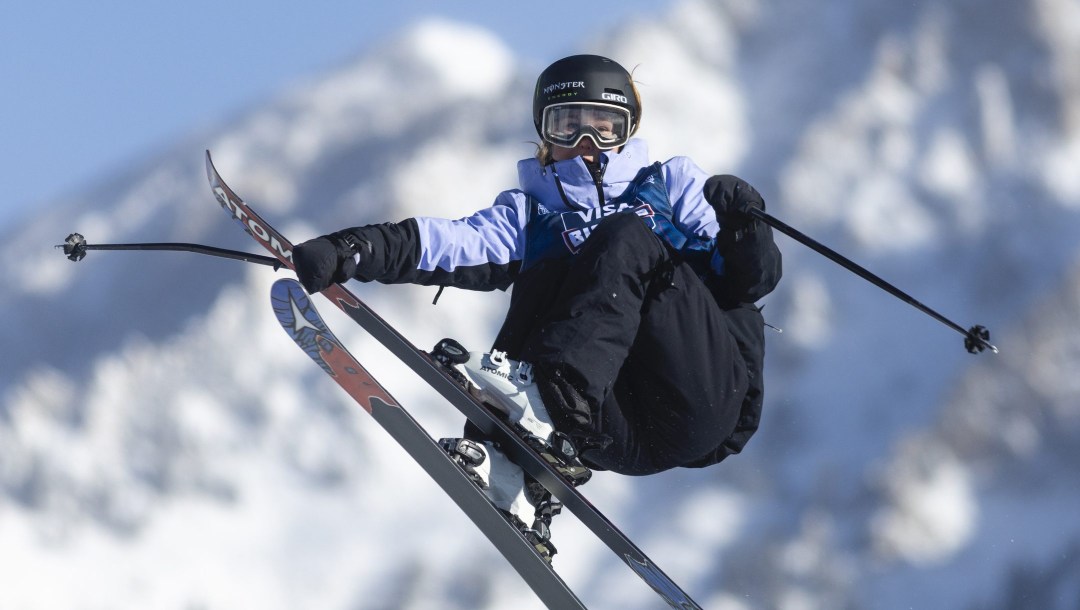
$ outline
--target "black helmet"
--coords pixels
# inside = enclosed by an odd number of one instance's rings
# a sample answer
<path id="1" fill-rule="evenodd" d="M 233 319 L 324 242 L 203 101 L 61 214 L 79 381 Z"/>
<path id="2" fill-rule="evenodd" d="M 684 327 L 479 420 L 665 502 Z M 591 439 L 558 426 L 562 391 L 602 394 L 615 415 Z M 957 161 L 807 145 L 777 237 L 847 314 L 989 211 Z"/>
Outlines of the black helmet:
<path id="1" fill-rule="evenodd" d="M 610 148 L 623 144 L 637 129 L 640 116 L 640 100 L 629 73 L 621 65 L 610 59 L 595 55 L 575 55 L 558 60 L 546 68 L 538 78 L 534 92 L 533 109 L 534 125 L 539 135 L 547 141 L 564 146 L 568 137 L 554 141 L 550 132 L 546 136 L 544 129 L 545 111 L 556 106 L 590 105 L 595 107 L 620 109 L 627 117 L 620 134 L 606 139 L 595 133 L 576 134 L 578 138 L 591 135 L 601 148 Z"/>

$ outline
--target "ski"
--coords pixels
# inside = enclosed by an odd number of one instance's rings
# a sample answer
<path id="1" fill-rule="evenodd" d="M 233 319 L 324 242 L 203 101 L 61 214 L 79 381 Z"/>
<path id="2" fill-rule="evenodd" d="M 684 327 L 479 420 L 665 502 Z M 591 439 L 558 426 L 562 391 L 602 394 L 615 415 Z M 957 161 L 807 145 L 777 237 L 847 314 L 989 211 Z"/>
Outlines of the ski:
<path id="1" fill-rule="evenodd" d="M 376 420 L 409 454 L 475 524 L 530 586 L 540 600 L 550 608 L 586 609 L 584 605 L 560 577 L 523 536 L 489 501 L 482 491 L 436 442 L 416 420 L 411 417 L 347 350 L 327 326 L 299 283 L 290 279 L 280 279 L 272 286 L 271 301 L 275 315 L 290 338 Z"/>
<path id="2" fill-rule="evenodd" d="M 473 397 L 444 371 L 442 366 L 425 352 L 415 347 L 402 335 L 341 284 L 334 284 L 321 293 L 396 356 L 486 434 L 498 441 L 509 457 L 551 493 L 623 561 L 671 607 L 682 609 L 700 609 L 699 605 L 578 491 L 501 419 Z M 211 188 L 219 204 L 257 241 L 288 268 L 293 269 L 292 244 L 266 222 L 227 185 L 215 168 L 209 150 L 206 154 L 206 169 Z M 374 412 L 374 396 L 359 401 L 366 410 Z M 364 371 L 364 376 L 377 386 L 375 380 Z"/>

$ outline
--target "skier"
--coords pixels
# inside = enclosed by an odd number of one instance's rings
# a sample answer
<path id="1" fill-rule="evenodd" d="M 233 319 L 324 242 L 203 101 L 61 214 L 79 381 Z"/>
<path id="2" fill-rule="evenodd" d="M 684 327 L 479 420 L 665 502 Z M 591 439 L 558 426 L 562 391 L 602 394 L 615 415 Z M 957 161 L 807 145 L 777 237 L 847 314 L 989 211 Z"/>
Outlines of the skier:
<path id="1" fill-rule="evenodd" d="M 486 290 L 513 288 L 509 310 L 490 352 L 452 359 L 458 375 L 577 483 L 587 480 L 590 469 L 640 476 L 677 467 L 705 467 L 741 451 L 758 426 L 763 400 L 764 323 L 756 302 L 773 290 L 781 276 L 781 257 L 768 226 L 743 213 L 747 207 L 765 208 L 763 198 L 745 181 L 730 175 L 710 176 L 684 156 L 650 163 L 645 142 L 632 138 L 641 120 L 641 99 L 629 73 L 615 61 L 592 54 L 559 59 L 540 74 L 534 91 L 533 122 L 541 140 L 535 157 L 518 162 L 520 188 L 499 193 L 492 205 L 460 220 L 419 217 L 398 222 L 350 228 L 301 243 L 292 252 L 299 280 L 311 294 L 348 279 Z M 442 440 L 443 445 L 542 553 L 553 554 L 548 525 L 560 506 L 501 452 L 498 445 L 467 424 L 464 438 Z M 453 353 L 454 343 L 442 342 L 435 352 Z"/>

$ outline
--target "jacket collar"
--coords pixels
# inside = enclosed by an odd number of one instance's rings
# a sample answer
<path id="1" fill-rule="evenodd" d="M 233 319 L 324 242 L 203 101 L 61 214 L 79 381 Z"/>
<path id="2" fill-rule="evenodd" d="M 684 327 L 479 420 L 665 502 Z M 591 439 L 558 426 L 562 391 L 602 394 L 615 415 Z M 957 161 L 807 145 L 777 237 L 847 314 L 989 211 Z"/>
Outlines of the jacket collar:
<path id="1" fill-rule="evenodd" d="M 581 157 L 577 157 L 544 167 L 534 158 L 521 160 L 518 164 L 519 183 L 521 189 L 538 200 L 550 209 L 567 209 L 556 184 L 556 173 L 568 199 L 581 206 L 591 208 L 600 205 L 596 187 L 591 174 Z M 636 138 L 630 140 L 619 152 L 609 151 L 601 154 L 606 163 L 603 178 L 603 186 L 606 200 L 620 195 L 643 167 L 649 164 L 647 145 L 644 141 Z"/>

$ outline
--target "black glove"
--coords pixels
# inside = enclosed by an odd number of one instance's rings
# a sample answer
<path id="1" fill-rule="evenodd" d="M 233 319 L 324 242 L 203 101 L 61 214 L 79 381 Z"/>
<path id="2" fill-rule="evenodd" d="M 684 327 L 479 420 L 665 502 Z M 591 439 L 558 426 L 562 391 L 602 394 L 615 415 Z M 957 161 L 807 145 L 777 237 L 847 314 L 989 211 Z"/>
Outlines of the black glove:
<path id="1" fill-rule="evenodd" d="M 293 260 L 298 279 L 308 293 L 313 294 L 323 291 L 332 284 L 345 282 L 354 276 L 357 266 L 357 255 L 371 254 L 371 242 L 359 239 L 353 234 L 343 231 L 316 238 L 295 246 L 293 250 Z"/>
<path id="2" fill-rule="evenodd" d="M 771 228 L 768 224 L 751 216 L 747 211 L 755 208 L 764 211 L 765 203 L 760 194 L 746 182 L 734 176 L 722 175 L 707 179 L 703 192 L 706 199 L 714 208 L 720 227 L 716 240 L 716 251 L 723 259 L 723 275 L 714 292 L 725 303 L 753 303 L 772 291 L 782 275 L 782 263 L 781 254 L 773 241 Z"/>
<path id="3" fill-rule="evenodd" d="M 765 203 L 761 195 L 750 185 L 740 178 L 730 175 L 721 175 L 708 178 L 703 190 L 705 198 L 714 207 L 722 232 L 731 232 L 735 242 L 741 240 L 741 233 L 754 230 L 753 218 L 748 212 L 748 208 L 765 209 Z"/>

